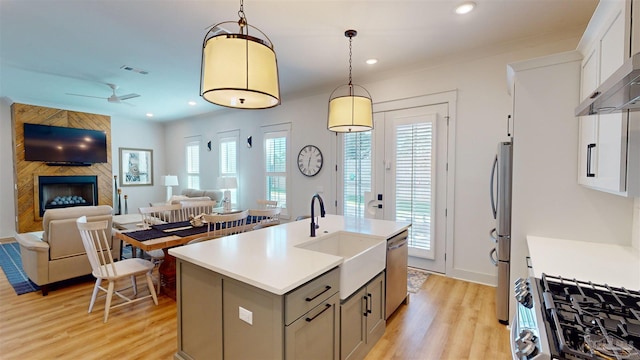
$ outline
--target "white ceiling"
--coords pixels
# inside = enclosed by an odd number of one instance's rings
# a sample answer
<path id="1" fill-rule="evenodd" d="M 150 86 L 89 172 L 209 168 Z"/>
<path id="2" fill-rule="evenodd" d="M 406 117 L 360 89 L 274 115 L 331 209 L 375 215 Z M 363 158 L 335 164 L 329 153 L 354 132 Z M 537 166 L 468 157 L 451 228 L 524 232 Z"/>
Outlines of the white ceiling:
<path id="1" fill-rule="evenodd" d="M 0 0 L 0 96 L 16 102 L 124 117 L 131 119 L 144 119 L 147 112 L 154 113 L 153 121 L 167 121 L 223 109 L 202 100 L 199 95 L 202 40 L 209 26 L 225 21 L 237 21 L 240 1 L 234 0 Z M 244 10 L 249 23 L 263 31 L 274 44 L 278 60 L 282 101 L 300 94 L 327 91 L 327 97 L 332 89 L 348 81 L 348 40 L 343 34 L 347 28 L 357 29 L 358 35 L 353 41 L 353 82 L 358 84 L 413 67 L 424 67 L 463 57 L 478 56 L 480 49 L 508 47 L 523 39 L 550 34 L 583 31 L 597 4 L 598 0 L 475 0 L 478 6 L 472 13 L 462 16 L 454 14 L 454 7 L 463 1 L 449 0 L 245 0 Z M 110 103 L 104 99 L 66 95 L 71 93 L 105 97 L 112 95 L 107 83 L 119 85 L 118 95 L 136 93 L 142 96 L 126 101 L 131 105 Z M 122 70 L 123 65 L 146 70 L 148 75 Z M 367 58 L 379 58 L 378 64 L 371 66 L 364 63 Z M 197 101 L 196 107 L 187 105 L 190 100 Z"/>

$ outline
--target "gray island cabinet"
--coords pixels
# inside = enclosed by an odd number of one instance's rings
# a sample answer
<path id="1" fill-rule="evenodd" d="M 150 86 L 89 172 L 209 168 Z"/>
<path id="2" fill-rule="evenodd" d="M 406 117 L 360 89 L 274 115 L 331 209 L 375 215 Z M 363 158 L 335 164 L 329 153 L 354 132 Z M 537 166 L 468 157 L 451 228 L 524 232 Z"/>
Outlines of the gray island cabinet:
<path id="1" fill-rule="evenodd" d="M 348 233 L 386 243 L 386 239 L 407 229 L 409 224 L 386 221 L 361 219 L 350 220 L 334 215 L 328 215 L 321 222 L 317 238 L 309 238 L 309 222 L 299 221 L 170 249 L 169 253 L 176 257 L 177 311 L 178 350 L 175 359 L 358 359 L 363 358 L 384 332 L 385 326 L 384 286 L 385 276 L 383 260 L 380 270 L 369 278 L 355 284 L 343 269 L 348 262 L 347 258 L 320 251 L 312 251 L 306 244 L 312 241 Z"/>

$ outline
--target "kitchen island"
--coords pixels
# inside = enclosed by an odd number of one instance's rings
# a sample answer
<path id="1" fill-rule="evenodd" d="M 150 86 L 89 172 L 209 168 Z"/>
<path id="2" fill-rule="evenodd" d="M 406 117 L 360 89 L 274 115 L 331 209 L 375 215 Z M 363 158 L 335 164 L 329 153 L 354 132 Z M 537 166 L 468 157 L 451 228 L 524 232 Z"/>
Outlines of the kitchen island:
<path id="1" fill-rule="evenodd" d="M 341 304 L 356 304 L 372 315 L 363 320 L 364 327 L 372 332 L 372 336 L 363 335 L 362 344 L 358 343 L 357 348 L 370 348 L 384 330 L 384 259 L 380 266 L 378 275 L 374 276 L 349 298 L 340 292 L 340 267 L 344 261 L 344 257 L 303 248 L 305 244 L 334 236 L 353 235 L 386 244 L 387 239 L 407 229 L 411 224 L 377 220 L 345 218 L 337 215 L 328 215 L 320 220 L 316 238 L 310 238 L 310 224 L 308 219 L 172 249 L 168 252 L 177 258 L 178 348 L 175 359 L 208 359 L 259 358 L 280 359 L 298 357 L 307 354 L 321 358 L 346 358 L 351 349 L 340 349 L 340 318 Z M 376 322 L 371 319 L 377 312 L 381 320 Z M 353 352 L 355 359 L 363 353 L 359 350 Z M 364 293 L 363 299 L 354 298 Z"/>

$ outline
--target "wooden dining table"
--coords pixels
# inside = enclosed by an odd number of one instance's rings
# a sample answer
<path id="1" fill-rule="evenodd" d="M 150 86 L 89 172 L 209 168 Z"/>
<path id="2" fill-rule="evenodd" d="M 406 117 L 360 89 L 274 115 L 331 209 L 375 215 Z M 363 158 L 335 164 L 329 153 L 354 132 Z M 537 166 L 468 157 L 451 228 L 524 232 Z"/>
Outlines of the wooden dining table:
<path id="1" fill-rule="evenodd" d="M 146 251 L 162 249 L 165 255 L 164 260 L 159 266 L 160 282 L 160 292 L 175 300 L 176 298 L 176 275 L 175 258 L 168 253 L 169 248 L 186 244 L 190 241 L 207 235 L 208 227 L 205 225 L 198 227 L 193 226 L 187 221 L 182 222 L 153 225 L 148 229 L 139 230 L 119 231 L 115 232 L 115 237 L 139 249 Z"/>

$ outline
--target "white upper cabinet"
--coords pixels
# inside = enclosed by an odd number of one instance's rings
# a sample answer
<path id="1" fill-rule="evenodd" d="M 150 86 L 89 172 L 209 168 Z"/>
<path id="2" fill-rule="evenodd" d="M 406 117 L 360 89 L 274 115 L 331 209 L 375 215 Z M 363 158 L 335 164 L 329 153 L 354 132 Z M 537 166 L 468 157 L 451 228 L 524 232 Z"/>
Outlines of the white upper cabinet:
<path id="1" fill-rule="evenodd" d="M 627 164 L 629 144 L 628 131 L 629 112 L 580 117 L 578 182 L 587 187 L 623 196 L 633 196 L 637 190 L 634 186 L 629 186 L 629 170 Z M 583 100 L 592 95 L 595 89 L 620 67 L 631 54 L 630 47 L 632 34 L 631 23 L 632 18 L 630 1 L 620 0 L 601 2 L 597 8 L 578 47 L 583 56 L 580 91 L 580 99 Z"/>

